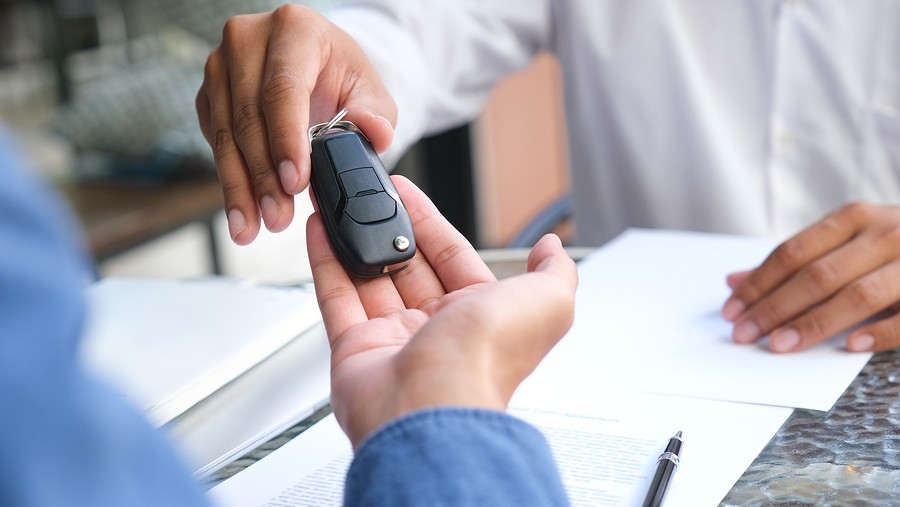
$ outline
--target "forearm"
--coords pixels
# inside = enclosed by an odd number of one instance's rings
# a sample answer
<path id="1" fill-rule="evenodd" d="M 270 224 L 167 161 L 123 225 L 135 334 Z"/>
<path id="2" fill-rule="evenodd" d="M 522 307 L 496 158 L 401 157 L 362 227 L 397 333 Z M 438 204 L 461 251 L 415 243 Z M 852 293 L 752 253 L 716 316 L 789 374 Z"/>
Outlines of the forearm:
<path id="1" fill-rule="evenodd" d="M 386 0 L 356 0 L 346 2 L 328 15 L 333 22 L 354 37 L 376 67 L 398 106 L 399 117 L 393 145 L 384 158 L 391 165 L 406 148 L 421 137 L 471 120 L 477 115 L 496 83 L 509 74 L 526 67 L 537 52 L 549 45 L 549 4 L 545 1 L 522 2 L 430 1 L 403 2 Z"/>

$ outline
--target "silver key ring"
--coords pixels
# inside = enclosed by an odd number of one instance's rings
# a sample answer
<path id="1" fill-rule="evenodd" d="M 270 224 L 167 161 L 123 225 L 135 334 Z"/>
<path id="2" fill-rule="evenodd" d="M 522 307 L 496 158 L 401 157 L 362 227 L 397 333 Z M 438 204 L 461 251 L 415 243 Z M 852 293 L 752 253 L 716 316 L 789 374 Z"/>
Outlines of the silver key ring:
<path id="1" fill-rule="evenodd" d="M 329 131 L 335 129 L 354 132 L 366 137 L 356 125 L 349 121 L 340 121 L 348 112 L 346 108 L 339 111 L 335 117 L 328 122 L 316 124 L 309 128 L 308 133 L 309 141 L 311 146 L 313 139 L 328 132 Z"/>

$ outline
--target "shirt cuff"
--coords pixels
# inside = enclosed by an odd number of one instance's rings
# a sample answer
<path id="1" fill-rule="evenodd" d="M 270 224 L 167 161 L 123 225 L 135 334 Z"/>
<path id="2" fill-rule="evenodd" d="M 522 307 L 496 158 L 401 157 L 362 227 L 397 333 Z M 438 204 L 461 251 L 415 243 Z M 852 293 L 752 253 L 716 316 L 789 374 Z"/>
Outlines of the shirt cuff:
<path id="1" fill-rule="evenodd" d="M 416 412 L 391 422 L 376 432 L 359 448 L 348 473 L 345 488 L 345 505 L 411 505 L 440 503 L 494 505 L 569 505 L 549 444 L 542 434 L 532 425 L 504 413 L 491 410 L 466 408 L 435 408 Z"/>

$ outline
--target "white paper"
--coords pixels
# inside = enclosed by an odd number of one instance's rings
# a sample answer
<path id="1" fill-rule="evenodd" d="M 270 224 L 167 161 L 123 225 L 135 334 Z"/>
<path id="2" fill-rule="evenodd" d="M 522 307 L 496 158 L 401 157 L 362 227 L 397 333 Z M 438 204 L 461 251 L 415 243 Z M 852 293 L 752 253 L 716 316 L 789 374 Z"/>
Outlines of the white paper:
<path id="1" fill-rule="evenodd" d="M 658 457 L 675 431 L 683 431 L 685 441 L 681 461 L 666 500 L 666 507 L 717 505 L 791 413 L 791 409 L 649 395 L 607 395 L 594 396 L 589 402 L 571 400 L 566 395 L 550 401 L 541 397 L 529 400 L 527 395 L 516 397 L 511 414 L 529 421 L 543 431 L 551 446 L 571 501 L 576 506 L 639 506 L 647 490 Z M 341 506 L 344 476 L 352 456 L 350 445 L 331 415 L 262 460 L 211 490 L 209 494 L 219 505 L 241 507 L 268 505 L 291 506 Z"/>
<path id="2" fill-rule="evenodd" d="M 323 325 L 320 323 L 286 345 L 276 353 L 165 425 L 162 429 L 174 440 L 197 477 L 202 479 L 286 430 L 328 403 L 330 391 L 330 349 Z"/>
<path id="3" fill-rule="evenodd" d="M 549 355 L 544 371 L 551 380 L 566 385 L 605 385 L 648 392 L 821 410 L 829 410 L 871 357 L 868 353 L 847 353 L 843 335 L 805 351 L 787 354 L 770 353 L 763 344 L 740 345 L 731 340 L 732 325 L 722 318 L 719 310 L 730 293 L 725 283 L 726 274 L 758 266 L 775 245 L 772 241 L 756 238 L 672 231 L 630 230 L 580 263 L 575 322 L 570 332 Z"/>
<path id="4" fill-rule="evenodd" d="M 345 473 L 352 458 L 352 446 L 331 414 L 258 462 L 208 491 L 215 504 L 225 507 L 247 507 L 263 505 L 281 495 L 308 499 L 285 505 L 306 505 L 318 507 L 341 506 Z"/>
<path id="5" fill-rule="evenodd" d="M 86 292 L 89 305 L 89 315 L 82 352 L 87 368 L 107 381 L 158 426 L 166 423 L 249 369 L 321 320 L 314 293 L 305 289 L 264 287 L 218 278 L 189 281 L 152 279 L 108 278 L 91 285 Z"/>

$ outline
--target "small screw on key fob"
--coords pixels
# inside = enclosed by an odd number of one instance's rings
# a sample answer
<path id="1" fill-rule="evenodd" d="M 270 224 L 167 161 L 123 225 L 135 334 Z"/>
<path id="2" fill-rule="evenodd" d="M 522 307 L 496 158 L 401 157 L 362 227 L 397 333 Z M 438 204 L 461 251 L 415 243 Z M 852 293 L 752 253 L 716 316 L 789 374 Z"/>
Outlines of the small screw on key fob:
<path id="1" fill-rule="evenodd" d="M 311 148 L 311 185 L 333 247 L 349 272 L 361 277 L 371 277 L 398 272 L 406 268 L 416 249 L 411 220 L 379 157 L 363 133 L 350 121 L 340 121 L 347 112 L 344 108 L 330 122 L 316 125 L 308 129 Z"/>

